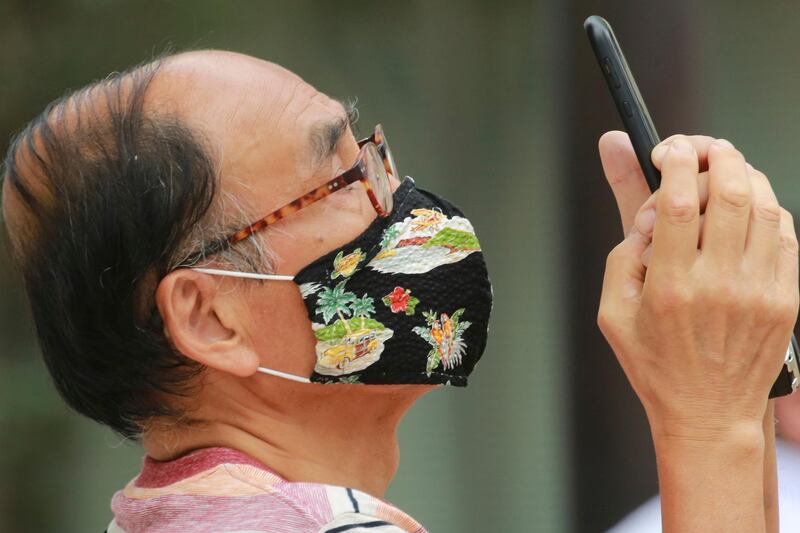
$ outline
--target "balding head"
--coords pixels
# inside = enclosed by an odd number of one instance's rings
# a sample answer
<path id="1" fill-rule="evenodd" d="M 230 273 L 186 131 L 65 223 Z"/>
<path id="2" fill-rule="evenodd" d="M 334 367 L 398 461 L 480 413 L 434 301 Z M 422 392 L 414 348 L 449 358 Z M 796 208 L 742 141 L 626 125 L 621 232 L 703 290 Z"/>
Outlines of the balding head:
<path id="1" fill-rule="evenodd" d="M 150 313 L 155 282 L 176 259 L 171 252 L 181 249 L 183 239 L 207 215 L 215 197 L 215 167 L 203 139 L 174 116 L 154 116 L 145 111 L 145 95 L 158 72 L 159 61 L 104 80 L 55 101 L 14 138 L 6 158 L 3 191 L 3 211 L 10 242 L 24 279 L 43 355 L 59 391 L 71 407 L 129 436 L 137 432 L 136 420 L 172 412 L 157 396 L 179 392 L 197 368 L 171 350 L 156 316 Z"/>
<path id="2" fill-rule="evenodd" d="M 357 152 L 345 108 L 282 67 L 237 53 L 206 51 L 171 56 L 103 80 L 53 102 L 12 141 L 4 167 L 3 212 L 13 251 L 22 271 L 45 360 L 59 390 L 71 407 L 127 436 L 136 436 L 148 418 L 179 415 L 174 398 L 193 394 L 194 377 L 205 366 L 245 376 L 267 339 L 253 332 L 252 315 L 263 321 L 273 310 L 258 308 L 245 313 L 235 306 L 252 305 L 252 292 L 235 298 L 193 271 L 179 268 L 191 254 L 205 262 L 251 271 L 292 273 L 316 257 L 356 236 L 375 216 L 366 200 L 342 193 L 315 205 L 270 232 L 204 258 L 203 247 L 300 195 L 351 164 Z M 271 295 L 299 331 L 311 332 L 298 294 Z M 231 368 L 217 364 L 218 346 L 202 336 L 213 330 L 243 341 L 219 357 L 239 362 Z M 313 366 L 313 344 L 299 342 L 298 355 L 285 352 L 303 367 Z M 208 309 L 200 318 L 190 309 Z"/>

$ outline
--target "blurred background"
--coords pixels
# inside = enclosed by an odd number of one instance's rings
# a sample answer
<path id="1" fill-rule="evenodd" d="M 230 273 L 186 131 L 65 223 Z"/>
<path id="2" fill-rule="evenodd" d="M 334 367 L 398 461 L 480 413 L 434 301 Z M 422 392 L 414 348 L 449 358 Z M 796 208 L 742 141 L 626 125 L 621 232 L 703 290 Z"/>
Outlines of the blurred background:
<path id="1" fill-rule="evenodd" d="M 0 135 L 5 149 L 9 136 L 63 92 L 139 62 L 167 48 L 224 48 L 279 62 L 331 96 L 359 101 L 362 134 L 381 121 L 389 134 L 400 171 L 460 204 L 476 225 L 489 263 L 496 298 L 488 349 L 468 389 L 439 391 L 423 398 L 401 425 L 401 466 L 386 497 L 435 532 L 494 531 L 590 532 L 604 530 L 656 491 L 655 461 L 643 412 L 594 323 L 606 255 L 622 236 L 615 206 L 602 174 L 595 143 L 602 132 L 621 127 L 581 26 L 586 16 L 600 13 L 613 24 L 662 137 L 682 131 L 728 138 L 771 178 L 782 204 L 792 210 L 800 209 L 795 140 L 800 138 L 800 71 L 797 67 L 800 7 L 797 2 L 652 0 L 413 1 L 385 2 L 146 0 L 0 0 Z M 69 411 L 55 394 L 40 358 L 19 277 L 11 268 L 3 246 L 0 267 L 0 531 L 102 531 L 110 519 L 109 497 L 139 471 L 140 447 Z"/>

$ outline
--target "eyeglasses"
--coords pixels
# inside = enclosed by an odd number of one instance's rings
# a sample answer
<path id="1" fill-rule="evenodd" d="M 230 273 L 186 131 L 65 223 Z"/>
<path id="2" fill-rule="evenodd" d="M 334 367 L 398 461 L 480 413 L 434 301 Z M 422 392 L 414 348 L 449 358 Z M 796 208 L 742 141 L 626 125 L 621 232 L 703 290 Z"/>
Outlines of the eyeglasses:
<path id="1" fill-rule="evenodd" d="M 378 217 L 388 217 L 393 207 L 393 197 L 390 178 L 397 176 L 395 163 L 381 125 L 377 124 L 371 136 L 358 141 L 359 153 L 354 165 L 348 170 L 317 188 L 286 204 L 275 211 L 253 222 L 225 238 L 212 242 L 208 247 L 189 256 L 182 264 L 191 265 L 204 258 L 217 253 L 313 203 L 360 180 Z"/>
<path id="2" fill-rule="evenodd" d="M 394 160 L 391 152 L 381 124 L 377 124 L 373 133 L 370 137 L 358 141 L 359 148 L 370 142 L 375 144 L 383 160 L 386 171 L 390 177 L 396 177 L 398 176 Z"/>

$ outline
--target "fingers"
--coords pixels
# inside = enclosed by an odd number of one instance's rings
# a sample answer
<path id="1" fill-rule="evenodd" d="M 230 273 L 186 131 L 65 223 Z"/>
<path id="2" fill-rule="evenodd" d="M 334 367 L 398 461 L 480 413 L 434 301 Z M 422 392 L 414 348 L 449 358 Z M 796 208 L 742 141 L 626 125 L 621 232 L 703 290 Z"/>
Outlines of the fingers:
<path id="1" fill-rule="evenodd" d="M 598 145 L 604 173 L 612 189 L 619 211 L 625 236 L 629 233 L 633 224 L 633 220 L 637 212 L 650 195 L 650 192 L 627 133 L 620 131 L 608 131 L 600 137 Z M 707 171 L 707 158 L 708 150 L 715 138 L 702 135 L 676 135 L 669 136 L 655 147 L 651 156 L 656 167 L 660 170 L 663 157 L 670 143 L 677 138 L 684 138 L 694 147 L 697 154 L 700 171 Z M 701 195 L 701 211 L 705 205 L 705 197 Z M 707 175 L 703 172 L 700 177 L 707 180 Z M 702 188 L 701 193 L 705 193 L 706 189 Z"/>
<path id="2" fill-rule="evenodd" d="M 745 247 L 745 255 L 749 264 L 754 272 L 769 274 L 770 282 L 775 271 L 778 255 L 782 213 L 776 197 L 768 180 L 764 174 L 747 164 L 748 173 L 752 191 L 752 207 L 750 213 L 749 227 Z"/>
<path id="3" fill-rule="evenodd" d="M 709 199 L 705 214 L 706 218 L 702 235 L 701 254 L 712 264 L 721 269 L 726 269 L 741 263 L 748 231 L 751 205 L 752 190 L 744 157 L 727 141 L 720 139 L 711 144 L 708 151 L 709 175 Z"/>
<path id="4" fill-rule="evenodd" d="M 779 243 L 776 270 L 776 279 L 779 286 L 783 290 L 796 295 L 798 291 L 798 242 L 794 226 L 793 218 L 789 212 L 781 208 L 781 215 L 779 235 Z"/>
<path id="5" fill-rule="evenodd" d="M 652 257 L 652 241 L 650 240 L 647 247 L 641 256 L 642 262 L 647 269 L 650 265 L 650 261 Z M 699 222 L 699 232 L 702 233 L 702 230 L 705 216 L 701 214 Z"/>
<path id="6" fill-rule="evenodd" d="M 701 214 L 705 212 L 708 199 L 708 172 L 701 172 L 698 176 L 697 182 L 699 203 L 699 209 Z M 637 215 L 643 211 L 656 208 L 659 191 L 657 190 L 642 204 Z M 634 226 L 635 224 L 635 218 L 634 220 Z"/>
<path id="7" fill-rule="evenodd" d="M 637 231 L 632 231 L 623 241 L 612 250 L 607 259 L 600 306 L 602 310 L 620 309 L 630 305 L 635 306 L 639 302 L 645 277 L 645 268 L 640 258 L 648 243 L 647 239 Z"/>
<path id="8" fill-rule="evenodd" d="M 662 181 L 657 200 L 656 217 L 653 239 L 653 250 L 651 274 L 658 276 L 679 274 L 687 272 L 696 259 L 699 228 L 698 164 L 697 155 L 692 145 L 686 139 L 676 138 L 671 144 L 662 161 Z"/>
<path id="9" fill-rule="evenodd" d="M 680 137 L 691 143 L 697 154 L 699 167 L 700 171 L 706 171 L 708 167 L 707 160 L 708 150 L 710 146 L 715 140 L 713 137 L 701 135 L 687 135 L 677 134 L 669 137 L 660 142 L 653 150 L 651 157 L 654 164 L 661 171 L 661 162 L 669 144 L 675 139 Z"/>
<path id="10" fill-rule="evenodd" d="M 647 184 L 627 133 L 619 131 L 608 131 L 600 137 L 598 144 L 602 166 L 617 203 L 625 236 L 629 232 L 638 209 L 650 194 Z"/>

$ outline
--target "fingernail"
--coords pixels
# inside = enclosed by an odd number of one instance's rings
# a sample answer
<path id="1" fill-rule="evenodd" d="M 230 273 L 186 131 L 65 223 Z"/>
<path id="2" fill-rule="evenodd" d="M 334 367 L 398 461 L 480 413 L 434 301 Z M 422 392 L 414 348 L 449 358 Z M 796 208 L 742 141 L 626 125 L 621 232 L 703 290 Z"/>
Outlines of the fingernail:
<path id="1" fill-rule="evenodd" d="M 687 153 L 692 151 L 692 145 L 686 140 L 679 137 L 674 139 L 671 144 L 671 148 L 677 152 Z"/>
<path id="2" fill-rule="evenodd" d="M 656 218 L 656 214 L 655 209 L 647 209 L 647 210 L 640 212 L 636 217 L 634 222 L 637 230 L 639 233 L 645 236 L 650 236 L 653 231 Z"/>
<path id="3" fill-rule="evenodd" d="M 660 144 L 653 149 L 652 156 L 655 161 L 659 161 L 662 160 L 668 149 L 668 145 Z"/>

